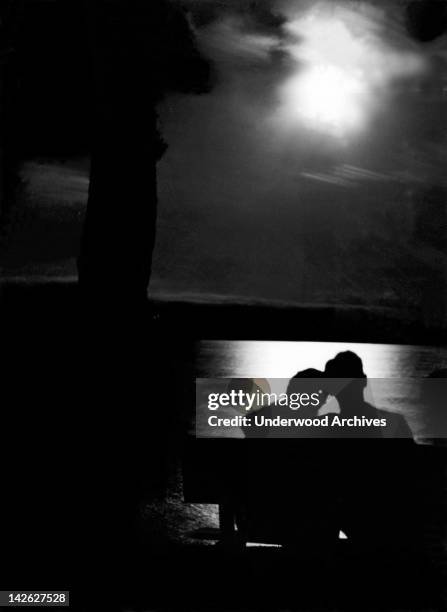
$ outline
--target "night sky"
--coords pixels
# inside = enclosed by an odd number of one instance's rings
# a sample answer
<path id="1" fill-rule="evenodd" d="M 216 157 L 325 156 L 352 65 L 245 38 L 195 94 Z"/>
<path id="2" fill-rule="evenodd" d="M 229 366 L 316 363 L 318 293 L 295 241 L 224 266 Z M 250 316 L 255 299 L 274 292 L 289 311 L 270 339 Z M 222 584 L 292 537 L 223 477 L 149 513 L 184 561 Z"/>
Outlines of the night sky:
<path id="1" fill-rule="evenodd" d="M 422 294 L 437 292 L 445 270 L 444 218 L 446 150 L 447 46 L 445 36 L 427 44 L 411 40 L 405 25 L 402 2 L 220 2 L 193 0 L 186 2 L 200 50 L 213 64 L 216 79 L 211 92 L 200 95 L 169 95 L 160 106 L 161 129 L 169 147 L 159 166 L 159 228 L 151 292 L 209 300 L 362 303 L 400 307 L 420 306 Z"/>

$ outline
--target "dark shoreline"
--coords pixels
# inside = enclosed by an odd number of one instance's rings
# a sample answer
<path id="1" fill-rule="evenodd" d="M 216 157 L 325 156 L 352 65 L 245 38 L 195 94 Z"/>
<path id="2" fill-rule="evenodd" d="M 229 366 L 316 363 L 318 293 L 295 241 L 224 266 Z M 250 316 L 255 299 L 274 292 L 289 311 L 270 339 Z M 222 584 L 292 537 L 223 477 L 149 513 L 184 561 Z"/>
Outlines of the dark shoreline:
<path id="1" fill-rule="evenodd" d="M 189 339 L 218 339 L 332 341 L 443 346 L 447 344 L 447 327 L 431 325 L 424 322 L 419 314 L 388 307 L 369 307 L 362 305 L 286 305 L 246 303 L 207 303 L 182 300 L 166 300 L 157 298 L 148 300 L 147 314 L 158 334 Z M 70 281 L 48 281 L 36 282 L 24 280 L 4 281 L 0 283 L 0 306 L 6 321 L 19 317 L 33 320 L 72 317 L 79 319 L 79 293 L 77 283 Z"/>

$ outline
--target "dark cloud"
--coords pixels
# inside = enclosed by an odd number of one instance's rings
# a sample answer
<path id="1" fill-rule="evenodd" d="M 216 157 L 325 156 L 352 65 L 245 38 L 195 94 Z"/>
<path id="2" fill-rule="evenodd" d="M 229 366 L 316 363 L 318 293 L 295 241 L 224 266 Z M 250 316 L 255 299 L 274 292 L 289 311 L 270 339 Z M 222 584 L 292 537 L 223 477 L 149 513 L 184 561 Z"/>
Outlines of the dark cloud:
<path id="1" fill-rule="evenodd" d="M 447 3 L 443 0 L 419 0 L 410 2 L 406 8 L 407 24 L 409 31 L 413 37 L 422 42 L 430 42 L 442 35 L 447 31 Z"/>

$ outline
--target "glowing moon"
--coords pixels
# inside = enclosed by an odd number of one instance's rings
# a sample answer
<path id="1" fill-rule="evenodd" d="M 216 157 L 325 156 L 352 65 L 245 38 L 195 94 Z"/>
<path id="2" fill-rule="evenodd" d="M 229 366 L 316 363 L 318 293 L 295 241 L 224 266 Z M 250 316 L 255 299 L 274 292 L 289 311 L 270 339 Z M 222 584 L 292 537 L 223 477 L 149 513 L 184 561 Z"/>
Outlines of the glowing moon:
<path id="1" fill-rule="evenodd" d="M 286 94 L 289 106 L 288 112 L 303 119 L 307 125 L 316 129 L 320 128 L 341 136 L 349 130 L 361 128 L 365 120 L 368 89 L 361 75 L 356 75 L 334 65 L 316 65 L 288 83 Z"/>
<path id="2" fill-rule="evenodd" d="M 393 84 L 398 79 L 412 77 L 422 72 L 426 67 L 424 57 L 408 44 L 405 34 L 401 33 L 395 46 L 387 41 L 383 24 L 383 13 L 360 2 L 357 9 L 344 2 L 332 3 L 323 0 L 307 11 L 288 15 L 289 19 L 285 27 L 288 38 L 286 48 L 291 58 L 296 61 L 296 71 L 292 71 L 280 88 L 280 103 L 277 118 L 287 132 L 297 124 L 305 128 L 343 138 L 369 126 L 375 110 L 382 107 Z"/>

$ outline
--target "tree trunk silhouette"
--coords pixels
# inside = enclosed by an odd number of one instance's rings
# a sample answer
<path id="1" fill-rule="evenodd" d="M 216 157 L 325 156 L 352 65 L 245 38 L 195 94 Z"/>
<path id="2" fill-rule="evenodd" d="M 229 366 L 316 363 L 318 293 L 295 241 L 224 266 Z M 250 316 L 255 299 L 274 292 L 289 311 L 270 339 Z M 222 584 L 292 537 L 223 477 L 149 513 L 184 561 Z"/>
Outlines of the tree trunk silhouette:
<path id="1" fill-rule="evenodd" d="M 151 257 L 155 235 L 156 209 L 156 179 L 154 141 L 156 130 L 156 119 L 149 85 L 151 66 L 147 64 L 151 26 L 142 2 L 115 2 L 95 1 L 88 5 L 88 14 L 93 62 L 94 106 L 92 121 L 93 136 L 89 194 L 79 261 L 79 280 L 82 291 L 89 297 L 111 299 L 115 302 L 132 302 L 145 300 L 151 265 Z"/>
<path id="2" fill-rule="evenodd" d="M 198 53 L 192 31 L 183 11 L 167 0 L 95 0 L 88 4 L 88 21 L 90 30 L 93 66 L 94 98 L 92 158 L 88 204 L 78 266 L 80 287 L 86 296 L 123 303 L 141 303 L 146 300 L 156 228 L 157 188 L 156 181 L 156 163 L 163 153 L 164 145 L 157 130 L 156 105 L 168 91 L 203 93 L 209 90 L 210 74 L 209 64 Z"/>
<path id="3" fill-rule="evenodd" d="M 105 121 L 97 131 L 98 140 L 95 144 L 92 153 L 89 194 L 79 265 L 80 288 L 90 296 L 131 302 L 145 300 L 150 275 L 152 253 L 155 237 L 156 211 L 156 173 L 155 164 L 148 153 L 142 134 L 139 138 L 128 134 L 123 126 L 118 127 L 111 122 Z M 128 129 L 138 134 L 139 124 L 129 121 Z"/>

